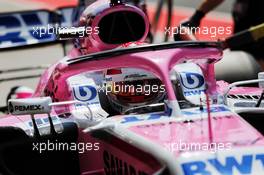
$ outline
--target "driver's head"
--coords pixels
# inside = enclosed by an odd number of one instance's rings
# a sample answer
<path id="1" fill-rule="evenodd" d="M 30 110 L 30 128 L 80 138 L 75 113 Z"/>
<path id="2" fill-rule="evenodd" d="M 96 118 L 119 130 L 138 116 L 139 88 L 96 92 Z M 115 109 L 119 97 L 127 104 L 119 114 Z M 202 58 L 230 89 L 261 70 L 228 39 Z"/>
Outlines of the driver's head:
<path id="1" fill-rule="evenodd" d="M 86 52 L 84 53 L 89 53 L 106 50 L 112 49 L 117 47 L 125 43 L 130 42 L 138 41 L 142 42 L 146 39 L 149 29 L 149 21 L 145 13 L 139 8 L 133 5 L 129 5 L 124 3 L 116 4 L 112 4 L 107 0 L 102 1 L 97 1 L 88 6 L 83 13 L 80 19 L 79 25 L 84 26 L 91 29 L 91 31 L 86 31 L 89 33 L 86 33 L 87 37 L 82 38 L 78 39 L 79 41 L 76 45 Z"/>
<path id="2" fill-rule="evenodd" d="M 16 86 L 12 88 L 11 89 L 8 95 L 6 101 L 8 105 L 8 100 L 11 99 L 15 99 L 28 98 L 32 97 L 32 96 L 34 92 L 35 91 L 30 88 L 23 86 Z"/>
<path id="3" fill-rule="evenodd" d="M 145 105 L 158 103 L 163 100 L 165 95 L 162 83 L 160 80 L 149 73 L 138 69 L 126 68 L 120 69 L 110 69 L 105 73 L 105 77 L 107 90 L 107 96 L 111 106 L 114 110 L 122 114 L 127 110 L 131 108 Z"/>

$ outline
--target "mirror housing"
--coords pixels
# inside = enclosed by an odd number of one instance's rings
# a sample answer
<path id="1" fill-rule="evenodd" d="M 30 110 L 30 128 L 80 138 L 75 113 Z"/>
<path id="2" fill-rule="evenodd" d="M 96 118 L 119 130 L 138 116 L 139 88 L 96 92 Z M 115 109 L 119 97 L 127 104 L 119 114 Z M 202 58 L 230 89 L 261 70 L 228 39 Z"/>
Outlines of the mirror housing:
<path id="1" fill-rule="evenodd" d="M 10 114 L 15 115 L 26 115 L 43 114 L 48 114 L 51 112 L 51 108 L 50 103 L 51 105 L 52 101 L 50 97 L 37 97 L 39 98 L 35 98 L 17 99 L 12 99 L 8 100 L 8 110 Z"/>

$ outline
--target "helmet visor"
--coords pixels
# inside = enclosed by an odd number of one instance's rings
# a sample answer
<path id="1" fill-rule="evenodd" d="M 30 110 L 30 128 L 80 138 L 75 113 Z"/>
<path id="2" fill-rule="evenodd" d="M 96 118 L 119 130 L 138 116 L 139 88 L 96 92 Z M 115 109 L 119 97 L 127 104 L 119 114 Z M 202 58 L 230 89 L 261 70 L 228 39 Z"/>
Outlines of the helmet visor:
<path id="1" fill-rule="evenodd" d="M 117 82 L 113 83 L 111 87 L 111 95 L 115 96 L 116 100 L 122 103 L 130 104 L 137 103 L 151 102 L 152 101 L 157 97 L 161 90 L 162 86 L 162 84 L 160 80 L 156 79 L 146 79 L 144 80 L 129 81 Z"/>

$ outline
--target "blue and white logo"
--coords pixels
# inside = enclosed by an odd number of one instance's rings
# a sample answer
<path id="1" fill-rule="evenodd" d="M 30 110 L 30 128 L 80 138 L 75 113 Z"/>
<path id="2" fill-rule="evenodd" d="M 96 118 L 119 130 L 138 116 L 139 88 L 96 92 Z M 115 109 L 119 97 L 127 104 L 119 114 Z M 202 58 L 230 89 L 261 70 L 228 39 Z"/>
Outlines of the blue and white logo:
<path id="1" fill-rule="evenodd" d="M 85 86 L 75 86 L 73 89 L 75 99 L 83 102 L 90 101 L 96 98 L 97 94 L 97 92 L 96 88 L 92 86 L 87 85 Z"/>
<path id="2" fill-rule="evenodd" d="M 206 160 L 207 161 L 196 161 L 185 163 L 182 164 L 182 168 L 184 173 L 184 175 L 213 175 L 217 174 L 222 175 L 248 175 L 250 174 L 255 175 L 259 175 L 264 173 L 264 154 L 257 154 L 255 155 L 249 154 L 247 155 L 243 155 L 239 161 L 236 157 L 232 156 L 229 156 L 225 158 L 224 162 L 219 160 L 215 158 Z"/>
<path id="3" fill-rule="evenodd" d="M 183 86 L 188 89 L 196 89 L 202 87 L 205 83 L 204 77 L 201 74 L 189 72 L 181 72 L 180 75 L 181 81 Z"/>
<path id="4" fill-rule="evenodd" d="M 144 116 L 128 116 L 124 117 L 122 121 L 121 122 L 122 124 L 135 122 L 146 121 L 153 120 L 157 120 L 161 118 L 163 118 L 161 117 L 166 115 L 162 113 L 158 114 L 152 114 Z"/>
<path id="5" fill-rule="evenodd" d="M 138 115 L 132 116 L 134 115 L 129 116 L 125 116 L 122 120 L 121 123 L 125 124 L 128 123 L 144 121 L 157 120 L 162 118 L 163 117 L 167 117 L 170 115 L 166 113 L 154 113 L 156 114 L 144 115 Z M 189 117 L 193 117 L 197 115 L 200 116 L 202 112 L 203 114 L 207 113 L 207 109 L 205 107 L 202 111 L 198 108 L 192 108 L 190 109 L 186 109 L 182 110 L 182 114 Z M 211 106 L 210 108 L 210 112 L 213 114 L 220 114 L 226 112 L 230 112 L 230 111 L 227 107 L 223 106 L 218 106 L 219 105 L 215 106 Z"/>
<path id="6" fill-rule="evenodd" d="M 45 10 L 40 10 L 38 11 L 18 12 L 14 13 L 0 14 L 0 29 L 2 30 L 0 33 L 0 48 L 6 48 L 18 46 L 22 46 L 32 44 L 56 41 L 56 33 L 54 27 L 54 23 L 53 19 L 55 14 Z M 62 15 L 61 20 L 61 25 L 69 27 L 73 25 L 73 22 L 75 22 L 79 14 L 78 8 L 66 8 L 59 11 Z M 52 25 L 52 28 L 47 27 Z"/>

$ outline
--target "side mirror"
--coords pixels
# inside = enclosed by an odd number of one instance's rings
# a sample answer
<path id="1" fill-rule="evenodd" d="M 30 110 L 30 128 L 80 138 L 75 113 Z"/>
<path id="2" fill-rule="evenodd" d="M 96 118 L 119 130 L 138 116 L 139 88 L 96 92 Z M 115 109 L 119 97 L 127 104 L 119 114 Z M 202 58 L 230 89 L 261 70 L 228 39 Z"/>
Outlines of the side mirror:
<path id="1" fill-rule="evenodd" d="M 43 114 L 48 114 L 51 112 L 51 108 L 49 104 L 53 103 L 50 97 L 40 97 L 38 98 L 34 98 L 16 99 L 12 99 L 8 100 L 8 110 L 10 114 L 15 115 L 26 115 Z"/>
<path id="2" fill-rule="evenodd" d="M 40 137 L 40 133 L 36 122 L 34 116 L 36 114 L 47 114 L 48 116 L 49 121 L 50 125 L 50 133 L 54 135 L 55 134 L 56 134 L 55 128 L 52 121 L 50 114 L 51 110 L 51 106 L 49 105 L 53 102 L 52 101 L 50 97 L 39 97 L 37 98 L 16 99 L 12 99 L 8 100 L 8 110 L 10 114 L 15 115 L 31 115 L 31 119 L 33 124 L 34 131 L 34 135 L 38 138 Z"/>

